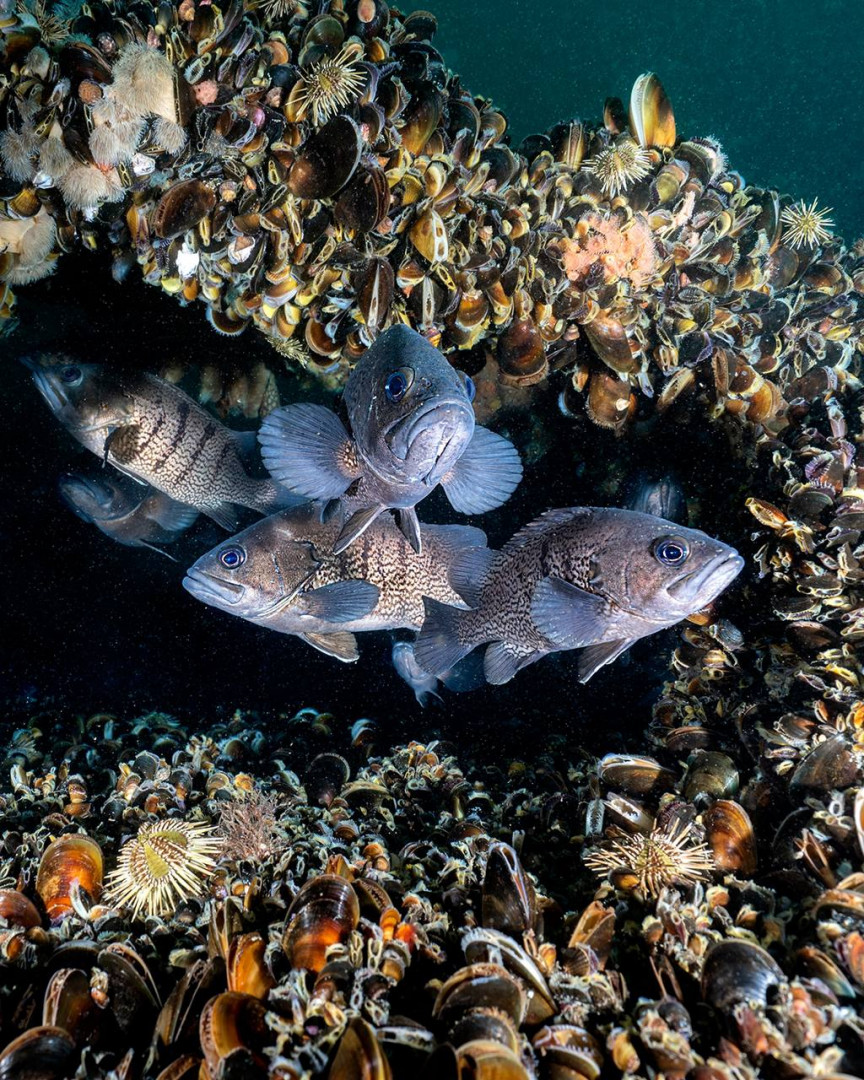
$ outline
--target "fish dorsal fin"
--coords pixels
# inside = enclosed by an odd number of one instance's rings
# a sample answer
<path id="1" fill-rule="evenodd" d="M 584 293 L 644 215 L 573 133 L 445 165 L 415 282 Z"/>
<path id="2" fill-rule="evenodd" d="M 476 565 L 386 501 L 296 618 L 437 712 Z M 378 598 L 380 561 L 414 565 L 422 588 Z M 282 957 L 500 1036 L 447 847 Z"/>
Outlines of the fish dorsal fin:
<path id="1" fill-rule="evenodd" d="M 298 636 L 318 651 L 346 663 L 358 661 L 359 655 L 356 638 L 352 633 L 340 631 L 331 633 L 303 633 Z"/>
<path id="2" fill-rule="evenodd" d="M 463 514 L 479 514 L 498 507 L 506 501 L 518 485 L 522 476 L 522 467 L 518 452 L 509 440 L 482 427 L 475 427 L 472 439 L 459 459 L 442 478 L 441 483 L 453 508 Z"/>
<path id="3" fill-rule="evenodd" d="M 484 547 L 475 547 L 460 553 L 453 561 L 448 576 L 449 583 L 469 607 L 476 607 L 480 605 L 483 588 L 496 557 L 496 552 Z"/>
<path id="4" fill-rule="evenodd" d="M 353 513 L 343 527 L 333 546 L 333 553 L 337 555 L 341 553 L 365 531 L 386 508 L 380 504 L 362 508 Z"/>
<path id="5" fill-rule="evenodd" d="M 199 516 L 199 511 L 193 506 L 163 497 L 156 502 L 155 508 L 147 515 L 167 532 L 179 533 L 190 527 Z"/>
<path id="6" fill-rule="evenodd" d="M 296 493 L 312 499 L 331 499 L 340 497 L 360 474 L 353 442 L 337 414 L 322 406 L 306 402 L 282 407 L 271 412 L 263 422 L 258 437 L 265 466 L 274 478 Z"/>
<path id="7" fill-rule="evenodd" d="M 238 526 L 238 520 L 236 512 L 231 503 L 225 502 L 221 502 L 214 505 L 200 507 L 201 511 L 227 531 L 232 532 L 236 531 Z"/>
<path id="8" fill-rule="evenodd" d="M 537 537 L 554 529 L 569 523 L 579 517 L 590 517 L 593 508 L 579 507 L 573 507 L 548 510 L 516 532 L 504 546 L 501 552 L 509 554 L 519 550 L 537 539 Z"/>
<path id="9" fill-rule="evenodd" d="M 592 676 L 602 667 L 614 661 L 638 639 L 632 638 L 599 643 L 585 648 L 578 655 L 578 676 L 580 683 L 587 683 Z"/>
<path id="10" fill-rule="evenodd" d="M 526 654 L 515 651 L 509 643 L 502 641 L 498 641 L 489 645 L 486 650 L 484 660 L 484 673 L 488 682 L 494 685 L 500 685 L 510 681 L 518 671 L 540 659 L 545 654 L 539 651 Z"/>
<path id="11" fill-rule="evenodd" d="M 422 546 L 420 528 L 420 523 L 414 508 L 410 507 L 408 508 L 400 508 L 398 511 L 398 526 L 412 548 L 417 554 L 421 554 Z"/>
<path id="12" fill-rule="evenodd" d="M 349 622 L 360 619 L 370 614 L 377 605 L 380 594 L 378 587 L 371 583 L 361 580 L 348 580 L 324 586 L 302 594 L 295 601 L 295 608 L 300 614 L 336 623 Z"/>
<path id="13" fill-rule="evenodd" d="M 531 602 L 531 618 L 540 632 L 560 649 L 578 648 L 602 641 L 610 630 L 610 613 L 608 604 L 603 597 L 596 595 L 558 577 L 550 576 L 540 581 L 534 591 Z"/>

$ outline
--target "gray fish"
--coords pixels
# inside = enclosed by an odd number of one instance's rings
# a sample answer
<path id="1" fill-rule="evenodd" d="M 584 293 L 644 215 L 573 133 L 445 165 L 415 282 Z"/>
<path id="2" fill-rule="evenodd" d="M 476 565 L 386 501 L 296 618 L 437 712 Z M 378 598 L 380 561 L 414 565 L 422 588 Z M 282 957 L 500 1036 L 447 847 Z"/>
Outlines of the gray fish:
<path id="1" fill-rule="evenodd" d="M 167 556 L 157 545 L 172 543 L 198 518 L 198 511 L 193 507 L 177 502 L 161 492 L 116 473 L 98 477 L 87 477 L 75 474 L 63 475 L 57 483 L 61 496 L 79 518 L 94 525 L 108 537 L 123 545 L 137 547 L 147 547 Z"/>
<path id="2" fill-rule="evenodd" d="M 450 691 L 458 693 L 479 688 L 485 683 L 481 665 L 473 662 L 474 658 L 470 656 L 460 661 L 454 669 L 443 672 L 440 677 L 431 675 L 422 668 L 416 659 L 414 642 L 404 641 L 395 641 L 390 655 L 396 672 L 413 691 L 419 705 L 424 709 L 433 697 L 440 703 L 444 703 L 438 691 L 440 682 Z"/>
<path id="3" fill-rule="evenodd" d="M 417 552 L 422 538 L 414 507 L 440 483 L 456 511 L 476 515 L 503 504 L 518 484 L 522 473 L 518 452 L 508 440 L 474 424 L 473 385 L 447 362 L 444 356 L 417 333 L 401 323 L 381 334 L 360 360 L 345 385 L 344 398 L 351 434 L 334 412 L 322 406 L 307 403 L 286 406 L 272 412 L 263 422 L 259 436 L 264 462 L 273 477 L 293 491 L 312 499 L 337 500 L 349 492 L 354 511 L 335 540 L 335 553 L 343 552 L 385 509 L 398 509 L 400 527 Z"/>
<path id="4" fill-rule="evenodd" d="M 322 521 L 319 507 L 310 503 L 265 518 L 201 557 L 189 570 L 182 584 L 197 599 L 254 623 L 282 633 L 298 635 L 314 647 L 345 662 L 358 659 L 355 632 L 404 628 L 418 629 L 423 619 L 423 595 L 430 595 L 450 605 L 463 603 L 448 582 L 448 570 L 454 558 L 466 549 L 486 544 L 483 531 L 467 526 L 421 526 L 423 553 L 415 553 L 393 521 L 385 517 L 369 526 L 361 540 L 337 555 L 332 547 L 344 524 L 342 512 Z"/>
<path id="5" fill-rule="evenodd" d="M 680 524 L 686 524 L 688 520 L 687 500 L 683 490 L 675 478 L 668 473 L 658 477 L 651 477 L 647 472 L 639 472 L 630 485 L 626 505 L 628 509 L 652 515 Z"/>
<path id="6" fill-rule="evenodd" d="M 580 649 L 579 676 L 582 683 L 639 639 L 673 625 L 706 605 L 728 586 L 745 564 L 734 549 L 698 531 L 649 515 L 623 509 L 573 508 L 549 511 L 514 535 L 499 554 L 484 548 L 468 552 L 452 565 L 450 582 L 472 610 L 462 611 L 433 600 L 426 600 L 426 617 L 414 650 L 421 667 L 433 675 L 448 669 L 475 647 L 488 642 L 484 660 L 485 676 L 490 683 L 506 683 L 522 668 L 553 651 Z"/>
<path id="7" fill-rule="evenodd" d="M 56 417 L 82 445 L 120 470 L 176 500 L 199 510 L 227 529 L 236 528 L 235 504 L 266 513 L 297 500 L 287 495 L 272 480 L 251 478 L 244 465 L 244 456 L 255 449 L 254 433 L 235 433 L 222 425 L 177 387 L 149 373 L 119 370 L 108 366 L 79 363 L 66 357 L 46 357 L 24 360 L 32 370 L 34 382 Z"/>

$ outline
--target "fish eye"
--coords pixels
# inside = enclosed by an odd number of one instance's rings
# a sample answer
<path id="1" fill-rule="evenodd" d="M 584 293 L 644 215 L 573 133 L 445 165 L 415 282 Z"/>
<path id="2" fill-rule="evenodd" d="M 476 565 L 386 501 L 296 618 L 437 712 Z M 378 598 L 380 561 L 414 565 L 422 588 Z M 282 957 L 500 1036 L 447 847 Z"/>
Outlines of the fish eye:
<path id="1" fill-rule="evenodd" d="M 690 553 L 688 543 L 681 537 L 665 537 L 656 541 L 653 546 L 653 553 L 656 559 L 665 566 L 675 567 L 682 565 L 689 557 Z"/>
<path id="2" fill-rule="evenodd" d="M 414 370 L 408 367 L 403 367 L 392 373 L 387 377 L 384 386 L 385 393 L 389 401 L 394 404 L 400 402 L 408 391 L 413 383 L 414 379 Z"/>
<path id="3" fill-rule="evenodd" d="M 474 381 L 468 375 L 463 372 L 460 372 L 464 382 L 465 390 L 470 404 L 475 400 L 476 394 L 476 387 Z"/>
<path id="4" fill-rule="evenodd" d="M 219 556 L 221 564 L 230 570 L 234 570 L 242 566 L 246 559 L 246 551 L 241 547 L 237 546 L 233 546 L 224 549 Z"/>
<path id="5" fill-rule="evenodd" d="M 75 384 L 81 381 L 83 373 L 80 367 L 76 365 L 68 365 L 61 368 L 59 372 L 60 377 L 63 382 L 69 385 Z"/>

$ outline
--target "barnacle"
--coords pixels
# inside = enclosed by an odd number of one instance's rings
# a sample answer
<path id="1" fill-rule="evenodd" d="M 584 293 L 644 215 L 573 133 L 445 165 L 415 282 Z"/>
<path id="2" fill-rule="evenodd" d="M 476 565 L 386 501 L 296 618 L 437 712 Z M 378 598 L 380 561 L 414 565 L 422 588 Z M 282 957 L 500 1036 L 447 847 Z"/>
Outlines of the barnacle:
<path id="1" fill-rule="evenodd" d="M 135 917 L 143 912 L 149 914 L 169 914 L 182 901 L 202 894 L 206 879 L 215 867 L 213 855 L 219 851 L 222 841 L 205 823 L 168 820 L 142 824 L 136 836 L 125 844 L 119 853 L 116 869 L 107 876 L 106 886 L 112 901 L 119 906 L 128 906 Z"/>
<path id="2" fill-rule="evenodd" d="M 355 44 L 347 44 L 333 57 L 325 57 L 313 64 L 310 70 L 301 74 L 301 87 L 296 102 L 301 114 L 311 113 L 313 124 L 317 127 L 351 103 L 363 87 L 365 75 L 354 63 L 359 53 Z"/>
<path id="3" fill-rule="evenodd" d="M 809 247 L 825 243 L 832 238 L 830 230 L 834 223 L 830 218 L 831 208 L 817 209 L 818 199 L 814 199 L 809 205 L 803 200 L 786 207 L 782 211 L 780 217 L 786 227 L 782 238 L 794 248 Z"/>
<path id="4" fill-rule="evenodd" d="M 649 896 L 659 896 L 664 889 L 676 884 L 690 886 L 709 879 L 714 864 L 710 849 L 699 838 L 692 826 L 674 818 L 671 824 L 655 827 L 647 834 L 640 833 L 616 839 L 586 855 L 584 861 L 591 870 L 603 877 L 617 871 L 635 878 L 635 884 Z"/>

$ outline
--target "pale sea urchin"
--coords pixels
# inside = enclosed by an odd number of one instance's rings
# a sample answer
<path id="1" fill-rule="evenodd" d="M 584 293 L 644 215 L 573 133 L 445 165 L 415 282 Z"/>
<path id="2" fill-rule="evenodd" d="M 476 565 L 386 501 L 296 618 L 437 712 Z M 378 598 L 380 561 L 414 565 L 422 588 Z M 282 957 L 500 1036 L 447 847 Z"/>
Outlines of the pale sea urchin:
<path id="1" fill-rule="evenodd" d="M 301 75 L 301 85 L 297 97 L 297 104 L 304 113 L 311 113 L 313 124 L 318 127 L 350 103 L 363 87 L 366 75 L 354 62 L 359 50 L 354 43 L 344 46 L 336 56 L 323 58 L 312 65 L 309 71 Z"/>
<path id="2" fill-rule="evenodd" d="M 809 206 L 803 199 L 783 209 L 781 213 L 781 220 L 786 227 L 783 233 L 783 240 L 791 246 L 797 248 L 824 243 L 832 238 L 830 230 L 834 223 L 830 218 L 831 208 L 817 209 L 818 200 L 814 199 Z"/>
<path id="3" fill-rule="evenodd" d="M 629 137 L 623 137 L 601 150 L 592 158 L 584 162 L 584 167 L 598 178 L 604 193 L 612 198 L 626 189 L 632 184 L 648 175 L 650 167 L 650 159 L 646 151 Z"/>
<path id="4" fill-rule="evenodd" d="M 697 838 L 692 827 L 678 820 L 674 820 L 669 826 L 655 827 L 650 833 L 622 837 L 586 855 L 584 860 L 589 869 L 602 876 L 615 872 L 634 877 L 639 888 L 648 895 L 658 896 L 664 888 L 675 884 L 690 885 L 706 880 L 714 865 L 710 849 Z"/>
<path id="5" fill-rule="evenodd" d="M 165 915 L 173 912 L 179 902 L 202 894 L 205 880 L 215 868 L 213 857 L 224 841 L 205 824 L 173 820 L 166 820 L 142 824 L 136 837 L 125 844 L 119 854 L 116 868 L 106 879 L 108 895 L 113 903 L 130 908 L 134 917 L 145 911 L 147 915 Z"/>

